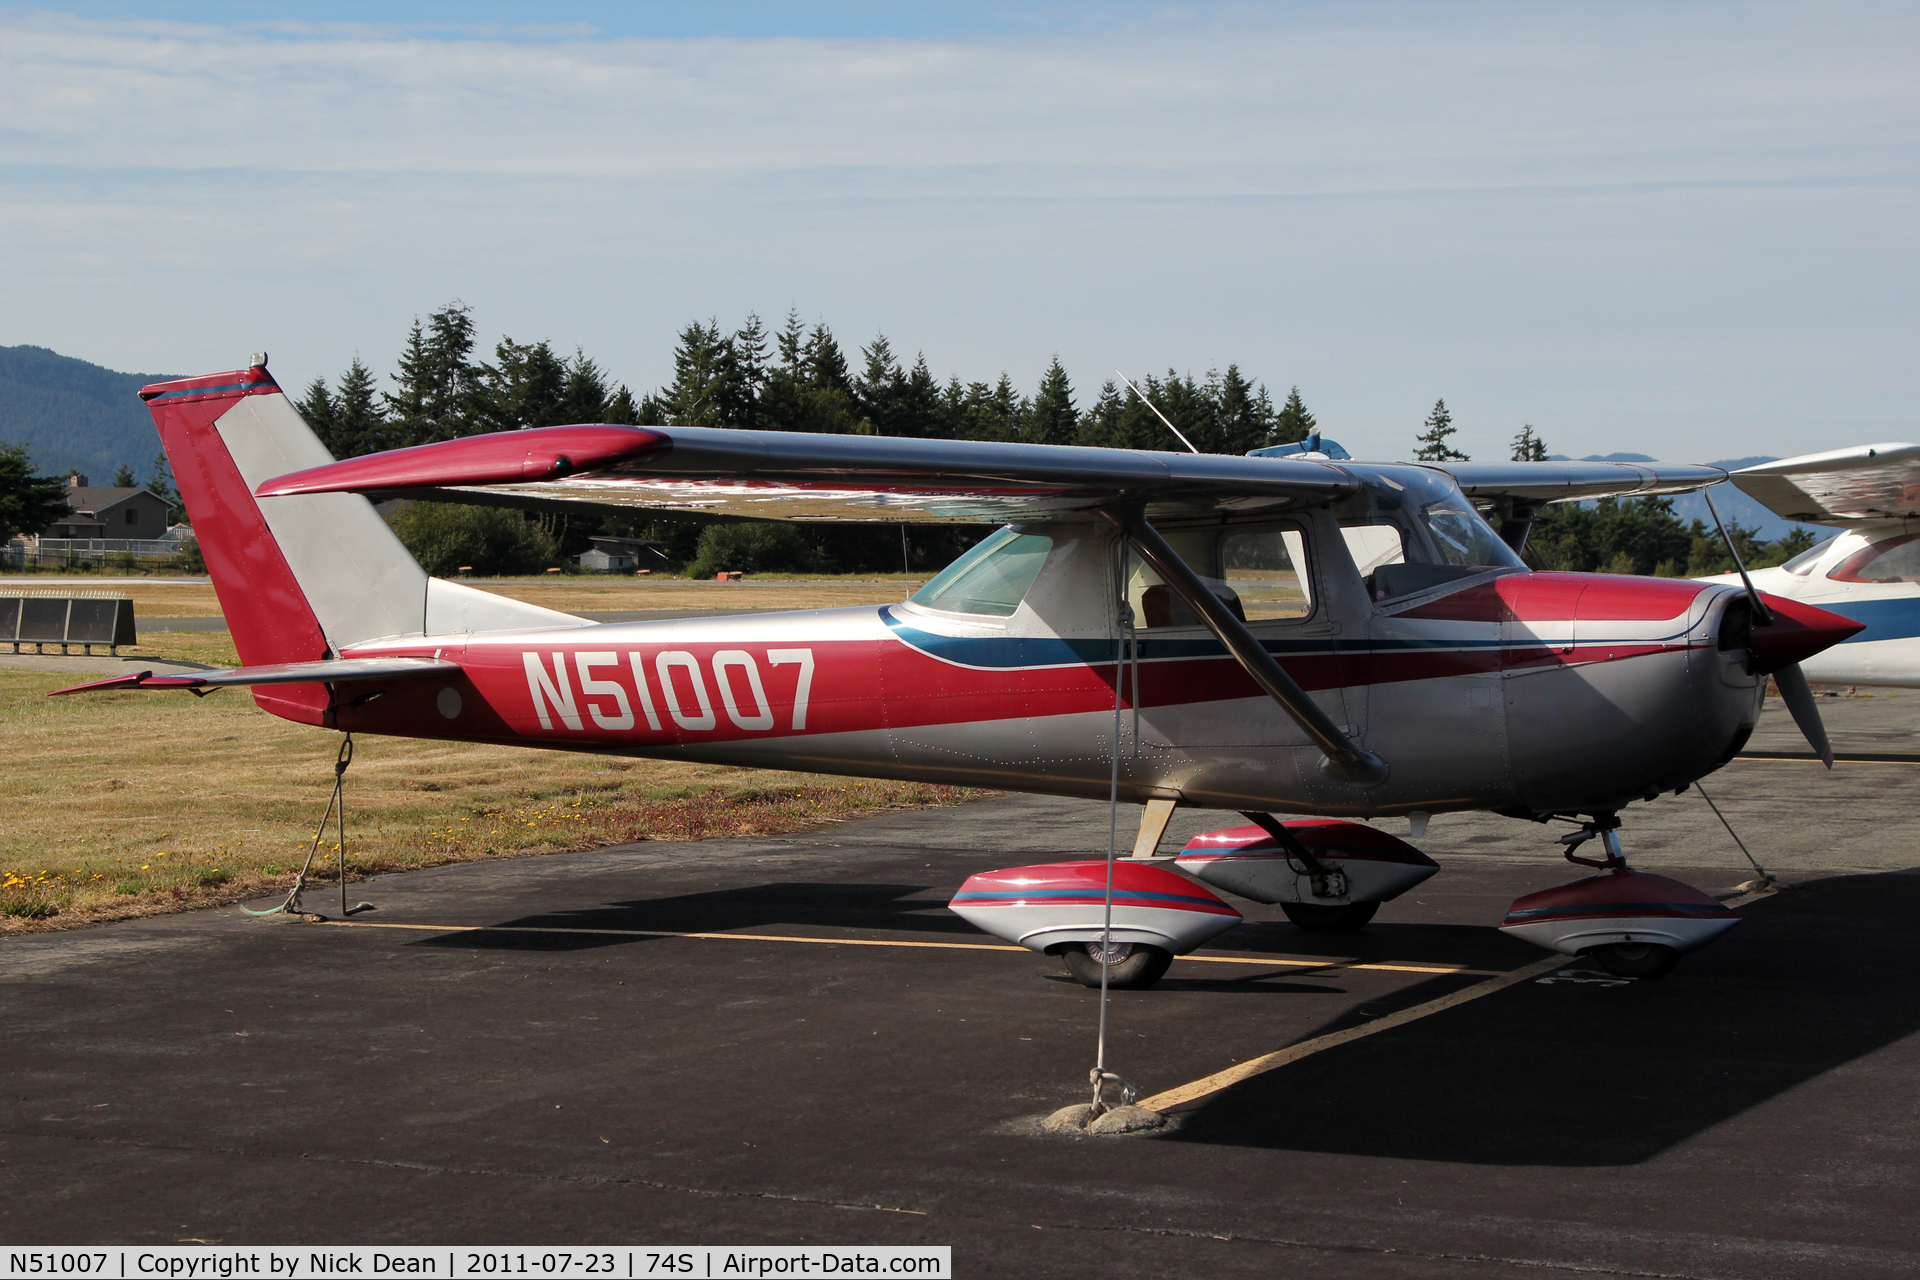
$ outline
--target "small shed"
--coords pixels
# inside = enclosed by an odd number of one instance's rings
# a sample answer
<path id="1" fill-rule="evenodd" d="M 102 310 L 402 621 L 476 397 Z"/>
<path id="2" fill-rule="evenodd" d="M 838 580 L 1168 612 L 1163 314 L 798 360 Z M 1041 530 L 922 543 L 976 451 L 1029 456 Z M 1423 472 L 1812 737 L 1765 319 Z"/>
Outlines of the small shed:
<path id="1" fill-rule="evenodd" d="M 663 543 L 651 540 L 605 535 L 591 536 L 592 548 L 578 556 L 579 565 L 590 571 L 611 573 L 630 572 L 658 567 L 666 564 Z"/>

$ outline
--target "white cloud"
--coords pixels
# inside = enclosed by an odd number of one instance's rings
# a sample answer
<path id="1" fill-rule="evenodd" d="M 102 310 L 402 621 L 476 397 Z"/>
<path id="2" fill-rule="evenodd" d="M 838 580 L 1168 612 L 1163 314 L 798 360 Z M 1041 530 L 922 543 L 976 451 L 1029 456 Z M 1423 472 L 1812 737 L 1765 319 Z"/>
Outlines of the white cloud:
<path id="1" fill-rule="evenodd" d="M 1787 448 L 1807 426 L 1898 434 L 1910 420 L 1915 140 L 1914 18 L 1907 9 L 1623 6 L 1258 10 L 1182 25 L 980 40 L 426 39 L 359 31 L 283 33 L 39 16 L 0 20 L 0 255 L 9 301 L 0 340 L 38 342 L 123 367 L 198 369 L 272 338 L 287 369 L 331 373 L 356 349 L 384 366 L 409 316 L 461 295 L 497 330 L 582 344 L 639 386 L 664 377 L 672 332 L 689 317 L 800 306 L 858 342 L 880 329 L 962 376 L 1032 379 L 1056 348 L 1085 387 L 1112 367 L 1237 361 L 1271 381 L 1299 383 L 1327 425 L 1390 452 L 1437 394 L 1447 396 L 1477 452 L 1491 453 L 1528 418 L 1558 447 L 1721 453 Z"/>

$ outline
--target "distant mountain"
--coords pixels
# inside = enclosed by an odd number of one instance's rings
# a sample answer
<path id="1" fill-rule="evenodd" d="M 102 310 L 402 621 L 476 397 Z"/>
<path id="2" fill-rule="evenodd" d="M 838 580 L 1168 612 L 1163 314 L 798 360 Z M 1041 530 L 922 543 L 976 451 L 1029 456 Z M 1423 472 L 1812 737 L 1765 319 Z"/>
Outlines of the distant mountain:
<path id="1" fill-rule="evenodd" d="M 1642 463 L 1658 461 L 1648 455 L 1626 452 L 1618 452 L 1605 455 L 1590 455 L 1582 458 L 1581 461 L 1598 461 L 1632 463 Z"/>
<path id="2" fill-rule="evenodd" d="M 144 480 L 161 448 L 149 413 L 137 396 L 139 387 L 170 375 L 117 372 L 37 346 L 0 347 L 0 441 L 26 443 L 38 474 L 62 474 L 75 467 L 97 486 L 109 484 L 116 467 L 125 464 Z"/>
<path id="3" fill-rule="evenodd" d="M 1797 528 L 1805 528 L 1822 539 L 1838 529 L 1784 520 L 1730 483 L 1713 488 L 1713 502 L 1723 521 L 1757 529 L 1762 541 L 1776 541 Z M 1674 500 L 1674 512 L 1684 521 L 1701 520 L 1711 527 L 1712 519 L 1702 493 L 1681 495 Z M 1771 456 L 1754 456 L 1716 461 L 1708 464 L 1731 471 L 1778 459 Z"/>

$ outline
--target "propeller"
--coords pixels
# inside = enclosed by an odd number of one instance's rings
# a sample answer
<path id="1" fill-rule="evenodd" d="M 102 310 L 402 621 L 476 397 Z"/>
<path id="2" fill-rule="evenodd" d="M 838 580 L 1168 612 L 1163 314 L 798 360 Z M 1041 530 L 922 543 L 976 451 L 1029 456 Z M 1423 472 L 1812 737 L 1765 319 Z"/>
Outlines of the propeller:
<path id="1" fill-rule="evenodd" d="M 1708 509 L 1730 553 L 1749 600 L 1753 630 L 1749 643 L 1755 673 L 1772 676 L 1792 717 L 1814 751 L 1829 770 L 1833 767 L 1834 753 L 1800 660 L 1819 652 L 1863 629 L 1861 624 L 1831 612 L 1773 597 L 1770 605 L 1755 588 L 1734 543 L 1716 511 L 1709 490 L 1702 490 Z"/>

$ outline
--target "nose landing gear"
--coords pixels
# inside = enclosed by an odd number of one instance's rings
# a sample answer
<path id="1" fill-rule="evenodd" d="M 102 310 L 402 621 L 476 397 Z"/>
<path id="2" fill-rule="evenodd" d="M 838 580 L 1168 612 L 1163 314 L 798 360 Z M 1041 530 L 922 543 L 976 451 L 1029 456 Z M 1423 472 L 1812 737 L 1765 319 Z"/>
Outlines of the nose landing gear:
<path id="1" fill-rule="evenodd" d="M 1622 853 L 1617 834 L 1620 822 L 1616 814 L 1602 814 L 1560 839 L 1568 861 L 1599 869 L 1601 874 L 1516 899 L 1507 912 L 1501 930 L 1551 950 L 1589 958 L 1613 975 L 1644 980 L 1658 979 L 1671 970 L 1683 954 L 1701 948 L 1739 921 L 1739 916 L 1711 896 L 1671 878 L 1630 870 Z M 1594 838 L 1600 841 L 1606 857 L 1597 859 L 1578 856 L 1575 850 Z"/>

